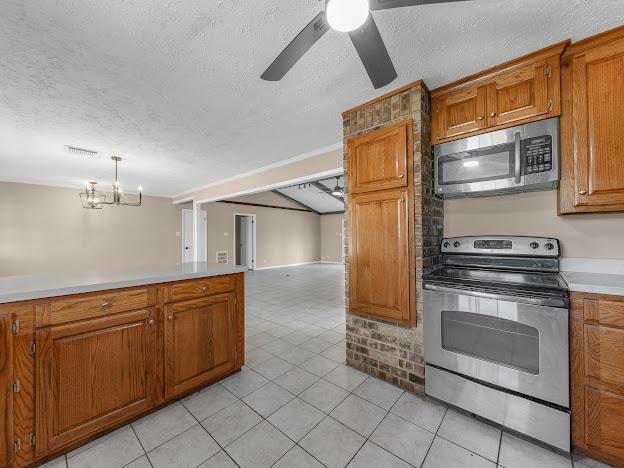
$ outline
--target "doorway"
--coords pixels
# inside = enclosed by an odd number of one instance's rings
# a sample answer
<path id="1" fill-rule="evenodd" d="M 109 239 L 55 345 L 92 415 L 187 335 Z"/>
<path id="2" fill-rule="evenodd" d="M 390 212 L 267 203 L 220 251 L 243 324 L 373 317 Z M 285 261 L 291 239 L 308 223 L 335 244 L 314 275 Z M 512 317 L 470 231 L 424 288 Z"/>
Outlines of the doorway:
<path id="1" fill-rule="evenodd" d="M 255 269 L 256 261 L 256 214 L 234 213 L 234 233 L 233 246 L 234 264 L 240 266 L 245 266 L 250 270 Z"/>

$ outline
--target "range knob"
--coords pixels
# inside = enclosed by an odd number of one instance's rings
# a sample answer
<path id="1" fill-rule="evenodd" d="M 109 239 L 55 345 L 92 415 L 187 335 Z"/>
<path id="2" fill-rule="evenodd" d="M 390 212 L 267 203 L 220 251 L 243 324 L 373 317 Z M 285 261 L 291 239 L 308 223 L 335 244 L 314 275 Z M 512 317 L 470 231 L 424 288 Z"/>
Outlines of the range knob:
<path id="1" fill-rule="evenodd" d="M 456 241 L 455 241 L 453 245 L 454 245 L 455 248 L 458 248 L 460 246 L 460 242 Z"/>
<path id="2" fill-rule="evenodd" d="M 549 250 L 549 251 L 554 249 L 554 245 L 550 242 L 547 242 L 544 247 L 548 250 Z"/>
<path id="3" fill-rule="evenodd" d="M 530 242 L 530 247 L 533 249 L 537 249 L 539 246 L 540 245 L 536 242 L 534 240 L 531 244 Z"/>
<path id="4" fill-rule="evenodd" d="M 448 242 L 444 242 L 444 244 L 443 244 L 445 248 L 449 248 L 450 247 L 450 243 L 447 241 Z"/>

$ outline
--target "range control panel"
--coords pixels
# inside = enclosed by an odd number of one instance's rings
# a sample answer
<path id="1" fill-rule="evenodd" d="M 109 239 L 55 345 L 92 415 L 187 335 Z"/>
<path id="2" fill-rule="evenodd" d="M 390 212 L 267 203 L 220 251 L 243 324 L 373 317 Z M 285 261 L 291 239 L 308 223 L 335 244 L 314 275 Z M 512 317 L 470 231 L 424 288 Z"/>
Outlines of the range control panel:
<path id="1" fill-rule="evenodd" d="M 540 137 L 530 138 L 524 141 L 524 169 L 525 174 L 545 172 L 552 170 L 552 135 L 545 135 Z"/>
<path id="2" fill-rule="evenodd" d="M 473 237 L 466 237 L 444 238 L 441 244 L 441 253 L 491 255 L 520 256 L 551 257 L 557 258 L 560 254 L 559 241 L 553 238 L 530 237 L 519 236 L 477 236 Z"/>

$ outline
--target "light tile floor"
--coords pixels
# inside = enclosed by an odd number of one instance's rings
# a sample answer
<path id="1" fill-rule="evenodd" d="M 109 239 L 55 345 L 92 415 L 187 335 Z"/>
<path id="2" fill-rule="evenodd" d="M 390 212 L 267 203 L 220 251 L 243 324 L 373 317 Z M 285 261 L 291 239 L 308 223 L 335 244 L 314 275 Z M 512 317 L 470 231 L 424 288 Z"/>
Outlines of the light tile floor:
<path id="1" fill-rule="evenodd" d="M 344 273 L 342 265 L 315 264 L 298 267 L 251 272 L 246 276 L 246 366 L 241 372 L 118 430 L 51 462 L 47 466 L 56 468 L 101 467 L 224 467 L 376 467 L 485 467 L 604 467 L 593 460 L 564 456 L 524 440 L 433 400 L 418 397 L 345 365 Z"/>

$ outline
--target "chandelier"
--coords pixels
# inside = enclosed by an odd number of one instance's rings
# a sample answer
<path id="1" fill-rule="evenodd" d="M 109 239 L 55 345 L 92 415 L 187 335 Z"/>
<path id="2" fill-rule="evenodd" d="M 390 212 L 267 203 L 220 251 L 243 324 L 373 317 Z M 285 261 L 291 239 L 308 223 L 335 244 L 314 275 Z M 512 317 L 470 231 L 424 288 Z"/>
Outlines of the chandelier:
<path id="1" fill-rule="evenodd" d="M 122 190 L 118 178 L 118 163 L 123 159 L 120 157 L 114 156 L 110 158 L 115 162 L 115 181 L 113 184 L 113 200 L 106 202 L 106 194 L 96 191 L 97 182 L 87 182 L 85 189 L 85 191 L 80 193 L 81 202 L 84 209 L 102 209 L 104 205 L 141 206 L 142 198 L 142 188 L 139 184 L 138 188 L 139 194 L 138 201 L 132 202 L 122 202 Z"/>

